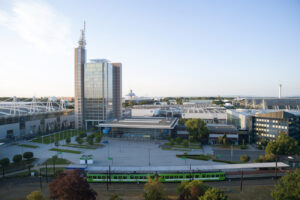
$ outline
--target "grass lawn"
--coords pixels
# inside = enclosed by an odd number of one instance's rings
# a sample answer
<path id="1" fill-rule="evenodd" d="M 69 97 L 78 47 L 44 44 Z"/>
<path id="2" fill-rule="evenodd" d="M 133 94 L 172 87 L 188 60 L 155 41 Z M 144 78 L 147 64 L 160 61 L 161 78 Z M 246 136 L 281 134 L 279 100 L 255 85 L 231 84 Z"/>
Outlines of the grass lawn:
<path id="1" fill-rule="evenodd" d="M 59 141 L 64 140 L 69 137 L 72 137 L 80 134 L 81 133 L 86 132 L 83 130 L 66 130 L 64 131 L 53 133 L 49 135 L 43 136 L 36 138 L 35 138 L 31 141 L 34 142 L 46 144 L 54 143 L 55 141 Z"/>
<path id="2" fill-rule="evenodd" d="M 58 165 L 70 164 L 72 163 L 68 160 L 63 158 L 58 158 L 55 160 L 55 164 Z M 53 165 L 53 159 L 51 158 L 47 159 L 42 165 L 46 165 L 47 162 L 47 165 Z"/>
<path id="3" fill-rule="evenodd" d="M 225 149 L 231 149 L 231 147 L 234 149 L 246 149 L 250 148 L 246 145 L 232 145 L 234 146 L 230 145 L 210 145 L 213 147 L 217 147 Z"/>
<path id="4" fill-rule="evenodd" d="M 20 172 L 12 175 L 6 176 L 4 177 L 8 178 L 6 177 L 10 178 L 23 177 L 28 177 L 29 176 L 29 172 L 27 171 L 23 171 L 25 172 Z M 37 175 L 39 174 L 37 170 L 32 170 L 30 171 L 35 173 L 35 176 L 39 176 Z"/>
<path id="5" fill-rule="evenodd" d="M 16 144 L 17 146 L 31 148 L 38 148 L 39 146 L 34 145 L 22 144 Z"/>
<path id="6" fill-rule="evenodd" d="M 165 143 L 164 145 L 177 148 L 192 149 L 203 149 L 201 148 L 203 147 L 198 144 L 196 144 L 190 143 L 188 147 L 186 147 L 182 144 L 175 144 L 171 145 L 170 143 Z"/>
<path id="7" fill-rule="evenodd" d="M 83 152 L 79 151 L 64 149 L 52 148 L 48 150 L 53 151 L 68 153 L 79 154 L 80 154 Z"/>
<path id="8" fill-rule="evenodd" d="M 176 155 L 176 157 L 186 157 L 188 159 L 203 160 L 207 161 L 210 160 L 214 161 L 215 162 L 220 162 L 230 164 L 240 164 L 245 162 L 237 161 L 230 161 L 217 159 L 213 156 L 209 155 L 203 155 L 199 154 L 201 155 Z"/>
<path id="9" fill-rule="evenodd" d="M 63 145 L 61 146 L 68 147 L 78 148 L 87 149 L 94 149 L 98 148 L 91 145 L 87 145 L 73 144 L 66 144 L 68 145 Z"/>
<path id="10" fill-rule="evenodd" d="M 50 176 L 54 176 L 54 169 L 51 164 L 51 167 L 47 167 L 47 175 Z M 65 170 L 65 168 L 57 167 L 59 168 L 55 167 L 55 174 L 57 174 Z M 46 174 L 46 168 L 41 168 L 41 172 L 42 176 L 45 176 Z"/>

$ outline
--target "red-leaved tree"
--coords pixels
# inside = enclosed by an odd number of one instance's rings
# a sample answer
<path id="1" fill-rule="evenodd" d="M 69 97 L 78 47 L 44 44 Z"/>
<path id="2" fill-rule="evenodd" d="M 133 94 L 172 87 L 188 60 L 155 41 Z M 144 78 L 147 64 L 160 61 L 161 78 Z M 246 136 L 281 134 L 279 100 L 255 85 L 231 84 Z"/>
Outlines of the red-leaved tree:
<path id="1" fill-rule="evenodd" d="M 49 184 L 50 197 L 57 200 L 66 200 L 70 199 L 83 200 L 95 200 L 97 195 L 97 194 L 92 188 L 91 189 L 89 184 L 86 180 L 83 175 L 83 173 L 78 170 L 70 170 L 72 171 L 63 172 L 58 175 L 55 180 L 54 180 L 50 183 Z"/>

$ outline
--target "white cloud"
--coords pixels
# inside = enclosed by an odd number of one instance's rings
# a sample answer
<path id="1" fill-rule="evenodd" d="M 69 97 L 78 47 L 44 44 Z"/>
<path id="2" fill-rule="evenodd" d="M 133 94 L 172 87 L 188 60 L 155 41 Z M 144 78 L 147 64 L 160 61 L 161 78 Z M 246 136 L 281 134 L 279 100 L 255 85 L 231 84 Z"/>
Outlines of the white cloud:
<path id="1" fill-rule="evenodd" d="M 72 43 L 69 38 L 70 30 L 70 24 L 67 18 L 62 15 L 55 10 L 49 5 L 44 2 L 40 1 L 26 0 L 13 1 L 11 10 L 9 11 L 0 10 L 0 23 L 16 33 L 24 40 L 30 43 L 36 47 L 47 52 L 68 52 L 69 47 L 72 47 Z"/>

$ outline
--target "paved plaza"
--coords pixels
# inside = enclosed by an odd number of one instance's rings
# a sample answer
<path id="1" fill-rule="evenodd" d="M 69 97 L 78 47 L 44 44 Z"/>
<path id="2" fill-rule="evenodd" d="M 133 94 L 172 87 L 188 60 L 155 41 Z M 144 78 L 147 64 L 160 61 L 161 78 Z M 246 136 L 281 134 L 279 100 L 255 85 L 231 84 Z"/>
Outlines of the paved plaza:
<path id="1" fill-rule="evenodd" d="M 94 156 L 94 165 L 101 165 L 105 166 L 109 165 L 118 166 L 164 166 L 195 165 L 201 165 L 220 164 L 210 161 L 193 160 L 189 159 L 185 160 L 176 157 L 176 154 L 182 154 L 186 151 L 174 150 L 164 150 L 158 147 L 167 141 L 130 141 L 119 139 L 107 138 L 103 138 L 101 142 L 108 141 L 104 146 L 95 150 L 67 147 L 58 147 L 58 148 L 82 151 L 82 154 L 81 154 L 63 153 L 58 156 L 69 160 L 75 164 L 79 164 L 79 159 L 83 154 L 88 155 L 90 154 Z M 15 154 L 22 154 L 27 151 L 32 151 L 37 159 L 36 164 L 40 164 L 57 153 L 53 151 L 49 151 L 49 149 L 55 147 L 54 144 L 45 144 L 35 143 L 28 141 L 23 141 L 18 144 L 30 144 L 40 146 L 37 149 L 22 147 L 10 144 L 7 144 L 0 146 L 0 159 L 6 157 L 12 158 Z M 212 154 L 213 152 L 209 146 L 206 146 L 202 149 L 195 149 L 187 152 L 190 154 Z M 75 137 L 72 138 L 72 143 L 75 143 Z M 112 158 L 112 160 L 108 160 L 108 156 Z"/>

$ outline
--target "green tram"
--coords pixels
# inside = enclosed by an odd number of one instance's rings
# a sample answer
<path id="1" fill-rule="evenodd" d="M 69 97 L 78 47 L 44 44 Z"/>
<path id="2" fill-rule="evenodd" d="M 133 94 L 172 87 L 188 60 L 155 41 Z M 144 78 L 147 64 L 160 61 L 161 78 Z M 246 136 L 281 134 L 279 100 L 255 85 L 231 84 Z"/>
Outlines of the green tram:
<path id="1" fill-rule="evenodd" d="M 194 180 L 209 181 L 220 181 L 225 180 L 225 173 L 223 172 L 214 172 L 198 173 L 192 172 L 194 173 L 158 173 L 157 175 L 159 178 L 160 182 L 177 182 Z M 115 173 L 108 175 L 109 174 L 99 173 L 88 173 L 87 176 L 87 181 L 92 183 L 93 182 L 105 183 L 108 182 L 123 183 L 121 182 L 127 183 L 131 182 L 135 183 L 142 182 L 146 182 L 148 181 L 148 177 L 153 178 L 156 176 L 153 174 L 132 174 L 128 173 L 126 174 L 121 173 L 119 174 Z"/>

